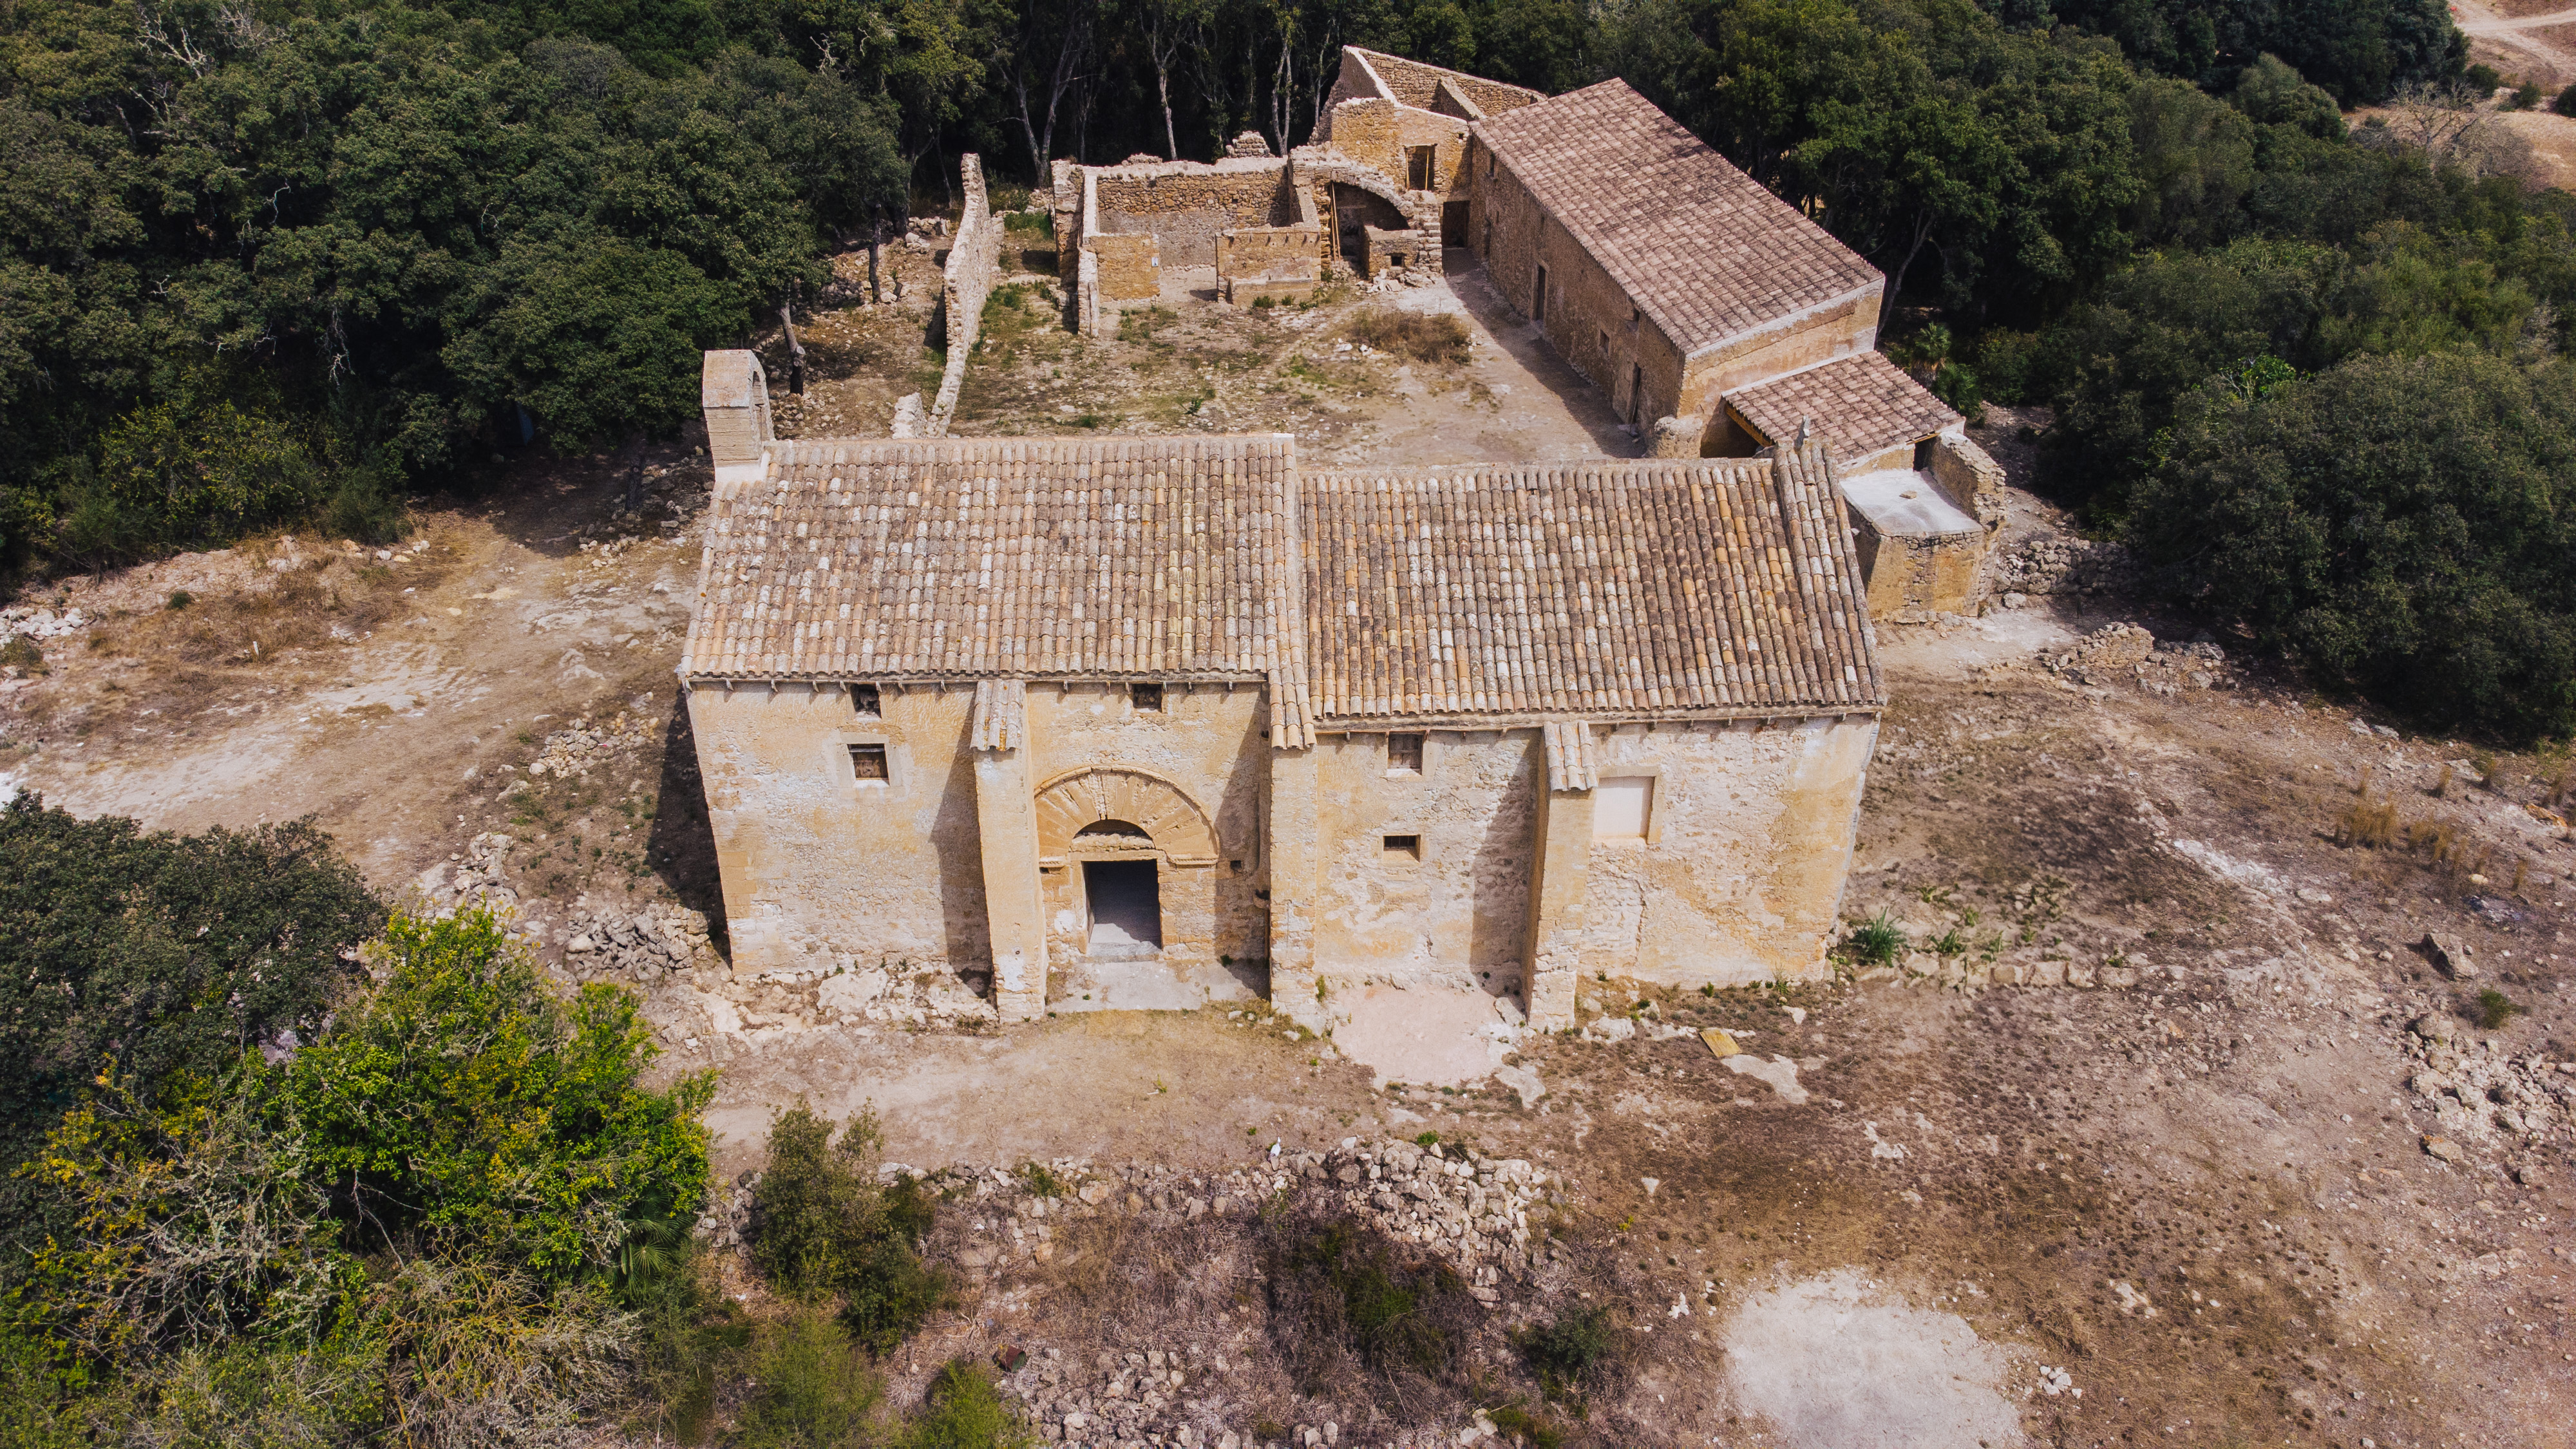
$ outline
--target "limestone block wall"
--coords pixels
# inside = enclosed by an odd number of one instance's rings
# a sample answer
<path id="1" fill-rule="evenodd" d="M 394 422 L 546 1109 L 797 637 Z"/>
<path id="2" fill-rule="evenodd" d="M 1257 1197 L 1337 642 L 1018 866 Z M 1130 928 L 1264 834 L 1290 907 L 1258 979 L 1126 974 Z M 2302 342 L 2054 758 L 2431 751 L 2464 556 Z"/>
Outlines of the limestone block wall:
<path id="1" fill-rule="evenodd" d="M 886 959 L 982 968 L 990 963 L 972 758 L 967 747 L 974 688 L 883 688 L 879 719 L 860 718 L 838 686 L 692 684 L 687 697 L 722 879 L 735 971 L 877 963 Z M 862 782 L 848 754 L 852 744 L 881 744 L 887 757 L 887 781 Z"/>
<path id="2" fill-rule="evenodd" d="M 1326 126 L 1318 131 L 1340 155 L 1380 173 L 1392 187 L 1406 191 L 1429 190 L 1445 200 L 1457 194 L 1466 178 L 1460 167 L 1468 145 L 1468 124 L 1465 120 L 1384 100 L 1362 98 L 1335 104 Z M 1429 187 L 1417 187 L 1410 152 L 1420 146 L 1434 149 Z"/>
<path id="3" fill-rule="evenodd" d="M 1873 350 L 1884 283 L 1880 279 L 1821 308 L 1780 318 L 1762 327 L 1695 352 L 1686 360 L 1678 403 L 1671 411 L 1684 417 L 1713 417 L 1723 395 L 1844 356 Z"/>
<path id="4" fill-rule="evenodd" d="M 1554 220 L 1502 162 L 1481 144 L 1472 144 L 1468 159 L 1474 178 L 1468 216 L 1469 246 L 1483 256 L 1494 287 L 1521 316 L 1541 315 L 1547 340 L 1567 362 L 1610 396 L 1614 410 L 1646 427 L 1675 411 L 1683 389 L 1682 354 L 1616 281 Z M 1542 308 L 1537 294 L 1542 270 L 1548 291 Z"/>
<path id="5" fill-rule="evenodd" d="M 1261 898 L 1264 845 L 1260 829 L 1266 777 L 1267 715 L 1260 683 L 1169 682 L 1160 711 L 1137 711 L 1126 686 L 1112 683 L 1030 684 L 1026 695 L 1031 776 L 1043 799 L 1048 783 L 1085 769 L 1138 771 L 1177 790 L 1203 815 L 1214 840 L 1211 859 L 1178 835 L 1156 840 L 1166 959 L 1187 963 L 1261 959 L 1267 956 L 1268 912 Z M 1051 960 L 1079 960 L 1089 920 L 1078 858 L 1041 872 Z M 1073 854 L 1112 858 L 1128 853 L 1105 840 L 1098 850 L 1076 849 Z"/>
<path id="6" fill-rule="evenodd" d="M 1648 838 L 1593 840 L 1580 928 L 1579 973 L 1587 980 L 1595 971 L 1678 985 L 1746 984 L 1818 972 L 1839 910 L 1853 850 L 1859 804 L 1878 727 L 1875 717 L 1858 715 L 1797 721 L 1617 727 L 1599 736 L 1596 812 L 1617 779 L 1651 777 Z"/>
<path id="7" fill-rule="evenodd" d="M 1419 773 L 1389 773 L 1385 734 L 1326 735 L 1316 746 L 1319 877 L 1312 904 L 1315 970 L 1335 992 L 1368 984 L 1474 986 L 1497 992 L 1519 989 L 1526 949 L 1537 792 L 1544 777 L 1534 729 L 1429 732 Z M 1389 835 L 1418 838 L 1419 857 L 1385 848 Z"/>
<path id="8" fill-rule="evenodd" d="M 979 157 L 971 152 L 961 157 L 961 179 L 965 201 L 961 220 L 944 268 L 943 307 L 947 353 L 941 386 L 923 429 L 923 436 L 943 437 L 954 414 L 966 369 L 980 331 L 980 316 L 997 277 L 1002 226 L 990 213 Z"/>

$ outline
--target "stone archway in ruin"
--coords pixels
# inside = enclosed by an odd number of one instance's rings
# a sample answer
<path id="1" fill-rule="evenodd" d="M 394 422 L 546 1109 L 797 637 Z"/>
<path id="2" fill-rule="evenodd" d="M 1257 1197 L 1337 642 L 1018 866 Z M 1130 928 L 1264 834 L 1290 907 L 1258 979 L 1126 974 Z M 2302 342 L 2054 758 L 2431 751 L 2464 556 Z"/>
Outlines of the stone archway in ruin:
<path id="1" fill-rule="evenodd" d="M 1106 821 L 1128 822 L 1142 829 L 1173 866 L 1214 866 L 1218 848 L 1207 813 L 1174 783 L 1154 773 L 1132 767 L 1086 766 L 1053 777 L 1039 788 L 1035 802 L 1040 865 L 1061 865 L 1074 847 L 1074 837 L 1087 828 Z"/>

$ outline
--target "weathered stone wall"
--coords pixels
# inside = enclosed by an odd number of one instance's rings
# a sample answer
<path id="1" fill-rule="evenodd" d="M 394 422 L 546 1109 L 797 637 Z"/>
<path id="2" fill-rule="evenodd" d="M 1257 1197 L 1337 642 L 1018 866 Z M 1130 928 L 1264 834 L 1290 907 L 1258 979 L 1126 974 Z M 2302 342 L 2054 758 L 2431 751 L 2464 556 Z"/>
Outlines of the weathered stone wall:
<path id="1" fill-rule="evenodd" d="M 1979 601 L 1978 570 L 1985 541 L 1984 533 L 1882 536 L 1857 510 L 1852 510 L 1855 544 L 1866 585 L 1869 611 L 1873 621 L 1915 622 L 1937 613 L 1974 615 Z"/>
<path id="2" fill-rule="evenodd" d="M 764 371 L 756 352 L 736 349 L 707 351 L 702 362 L 702 408 L 709 439 L 709 456 L 718 485 L 761 476 L 766 448 L 774 441 L 770 400 Z"/>
<path id="3" fill-rule="evenodd" d="M 2004 515 L 2003 492 L 2006 478 L 2000 465 L 1976 443 L 1961 434 L 1944 433 L 1935 440 L 1932 476 L 1955 505 L 1991 529 L 2001 522 Z"/>
<path id="4" fill-rule="evenodd" d="M 960 158 L 961 178 L 965 201 L 961 220 L 943 271 L 943 311 L 947 352 L 941 387 L 923 428 L 924 436 L 943 437 L 956 407 L 966 369 L 980 331 L 980 316 L 997 276 L 1002 226 L 989 210 L 979 157 L 971 152 Z"/>
<path id="5" fill-rule="evenodd" d="M 1155 234 L 1097 235 L 1088 242 L 1088 251 L 1095 260 L 1094 288 L 1098 298 L 1114 301 L 1149 300 L 1160 296 L 1162 260 Z"/>
<path id="6" fill-rule="evenodd" d="M 1334 151 L 1381 174 L 1391 186 L 1403 190 L 1429 190 L 1445 200 L 1458 193 L 1467 176 L 1460 168 L 1468 145 L 1466 121 L 1384 100 L 1358 99 L 1333 106 L 1327 127 L 1318 135 L 1327 135 Z M 1415 187 L 1409 150 L 1425 146 L 1435 149 L 1430 187 Z"/>
<path id="7" fill-rule="evenodd" d="M 1150 233 L 1160 241 L 1164 266 L 1216 266 L 1218 239 L 1228 229 L 1293 225 L 1300 219 L 1286 184 L 1287 163 L 1273 159 L 1248 159 L 1216 163 L 1174 162 L 1091 170 L 1097 205 L 1092 224 L 1093 238 Z"/>
<path id="8" fill-rule="evenodd" d="M 1167 683 L 1162 711 L 1137 711 L 1124 684 L 1031 684 L 1027 693 L 1031 778 L 1042 794 L 1047 783 L 1084 768 L 1129 768 L 1169 783 L 1198 808 L 1214 831 L 1214 859 L 1191 861 L 1192 847 L 1175 839 L 1157 839 L 1165 957 L 1176 964 L 1261 959 L 1267 955 L 1268 912 L 1259 897 L 1263 850 L 1260 829 L 1266 765 L 1266 709 L 1260 684 Z M 1051 960 L 1078 961 L 1088 921 L 1080 859 L 1131 858 L 1134 852 L 1102 840 L 1096 847 L 1076 847 L 1062 863 L 1040 873 Z"/>
<path id="9" fill-rule="evenodd" d="M 1517 988 L 1524 960 L 1537 792 L 1543 777 L 1535 730 L 1430 731 L 1420 772 L 1388 772 L 1385 734 L 1330 735 L 1318 742 L 1317 820 L 1320 878 L 1313 904 L 1316 969 L 1337 991 L 1369 984 L 1475 986 L 1497 991 Z M 1419 837 L 1420 858 L 1388 853 L 1383 843 L 1389 835 Z"/>
<path id="10" fill-rule="evenodd" d="M 1469 209 L 1469 245 L 1483 256 L 1496 291 L 1524 317 L 1534 313 L 1541 270 L 1547 278 L 1542 330 L 1561 357 L 1610 396 L 1614 410 L 1645 428 L 1674 411 L 1683 387 L 1681 352 L 1608 274 L 1485 146 L 1474 144 L 1467 159 L 1475 179 Z"/>
<path id="11" fill-rule="evenodd" d="M 880 719 L 858 718 L 845 691 L 833 686 L 698 683 L 689 691 L 689 708 L 723 884 L 737 974 L 833 965 L 874 966 L 887 959 L 981 968 L 990 963 L 972 761 L 966 747 L 973 688 L 883 688 Z M 848 745 L 884 744 L 891 778 L 882 784 L 855 779 Z"/>
<path id="12" fill-rule="evenodd" d="M 1456 72 L 1399 57 L 1373 52 L 1366 61 L 1389 97 L 1407 106 L 1431 109 L 1437 105 L 1437 88 L 1444 79 L 1485 115 L 1498 115 L 1544 98 L 1542 93 L 1510 84 Z"/>
<path id="13" fill-rule="evenodd" d="M 1874 716 L 1793 721 L 1617 727 L 1597 739 L 1601 779 L 1649 775 L 1654 779 L 1647 840 L 1593 840 L 1580 931 L 1580 974 L 1587 980 L 1595 971 L 1678 985 L 1754 983 L 1819 971 L 1848 876 L 1862 789 L 1878 726 Z"/>
<path id="14" fill-rule="evenodd" d="M 1883 287 L 1883 280 L 1823 307 L 1778 321 L 1687 358 L 1677 414 L 1693 417 L 1712 417 L 1724 395 L 1833 359 L 1872 350 Z"/>

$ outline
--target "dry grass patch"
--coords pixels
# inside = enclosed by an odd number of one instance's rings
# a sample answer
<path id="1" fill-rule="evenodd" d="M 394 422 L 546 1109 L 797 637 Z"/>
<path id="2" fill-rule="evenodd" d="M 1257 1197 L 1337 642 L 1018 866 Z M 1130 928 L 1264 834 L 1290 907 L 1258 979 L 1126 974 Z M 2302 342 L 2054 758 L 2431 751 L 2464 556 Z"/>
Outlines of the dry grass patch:
<path id="1" fill-rule="evenodd" d="M 1385 307 L 1369 307 L 1359 310 L 1344 324 L 1344 332 L 1351 340 L 1418 362 L 1445 366 L 1462 364 L 1468 360 L 1470 336 L 1466 325 L 1453 315 L 1404 312 Z"/>

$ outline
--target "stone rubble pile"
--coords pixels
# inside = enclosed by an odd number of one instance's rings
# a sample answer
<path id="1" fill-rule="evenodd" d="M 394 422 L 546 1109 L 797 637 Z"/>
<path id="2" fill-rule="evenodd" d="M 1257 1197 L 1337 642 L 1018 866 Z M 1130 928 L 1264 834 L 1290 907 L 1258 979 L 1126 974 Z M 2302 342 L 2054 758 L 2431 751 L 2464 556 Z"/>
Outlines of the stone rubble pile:
<path id="1" fill-rule="evenodd" d="M 512 836 L 489 831 L 474 836 L 464 851 L 451 856 L 450 862 L 435 865 L 421 873 L 415 882 L 431 907 L 443 916 L 457 909 L 479 906 L 495 910 L 515 910 L 520 903 L 520 894 L 506 883 L 504 872 L 508 854 L 516 844 Z"/>
<path id="2" fill-rule="evenodd" d="M 803 1029 L 832 1024 L 849 1025 L 875 1024 L 968 1031 L 998 1025 L 997 1009 L 966 980 L 943 968 L 915 970 L 899 962 L 871 967 L 848 965 L 778 969 L 728 983 L 723 993 L 742 1005 L 746 1027 L 781 1026 Z"/>
<path id="3" fill-rule="evenodd" d="M 0 611 L 0 637 L 21 636 L 36 639 L 60 638 L 79 632 L 90 622 L 76 606 L 58 614 L 50 608 L 27 606 L 13 606 Z"/>
<path id="4" fill-rule="evenodd" d="M 533 779 L 572 779 L 585 777 L 596 766 L 620 755 L 630 755 L 651 742 L 652 728 L 640 715 L 625 711 L 608 720 L 596 723 L 584 717 L 565 729 L 548 734 L 536 759 L 525 767 L 528 779 L 514 782 L 501 793 L 503 800 L 526 790 Z"/>
<path id="5" fill-rule="evenodd" d="M 2576 1115 L 2576 1062 L 2554 1062 L 2536 1052 L 2514 1057 L 2494 1037 L 2473 1041 L 2462 1021 L 2439 1011 L 2415 1018 L 2404 1040 L 2420 1064 L 2407 1085 L 2437 1117 L 2441 1133 L 2426 1143 L 2427 1152 L 2446 1160 L 2464 1160 L 2461 1141 L 2492 1148 L 2509 1144 L 2532 1148 L 2569 1135 L 2571 1115 Z"/>
<path id="6" fill-rule="evenodd" d="M 629 980 L 648 986 L 659 982 L 669 973 L 687 968 L 704 952 L 713 962 L 705 914 L 676 905 L 652 904 L 634 913 L 587 912 L 578 909 L 563 929 L 564 968 L 584 981 Z"/>
<path id="7" fill-rule="evenodd" d="M 2146 692 L 2171 696 L 2183 691 L 2219 688 L 2227 683 L 2225 650 L 2207 639 L 2185 644 L 2159 644 L 2150 631 L 2133 623 L 2111 623 L 2084 637 L 2073 649 L 2040 658 L 2041 668 L 2079 686 L 2107 686 L 2116 682 L 2129 683 Z"/>
<path id="8" fill-rule="evenodd" d="M 2132 553 L 2122 544 L 2059 536 L 2037 537 L 1995 559 L 1990 592 L 1996 595 L 2045 596 L 2135 592 L 2144 581 L 2144 571 Z M 2008 597 L 2004 598 L 2008 608 L 2018 606 Z"/>

